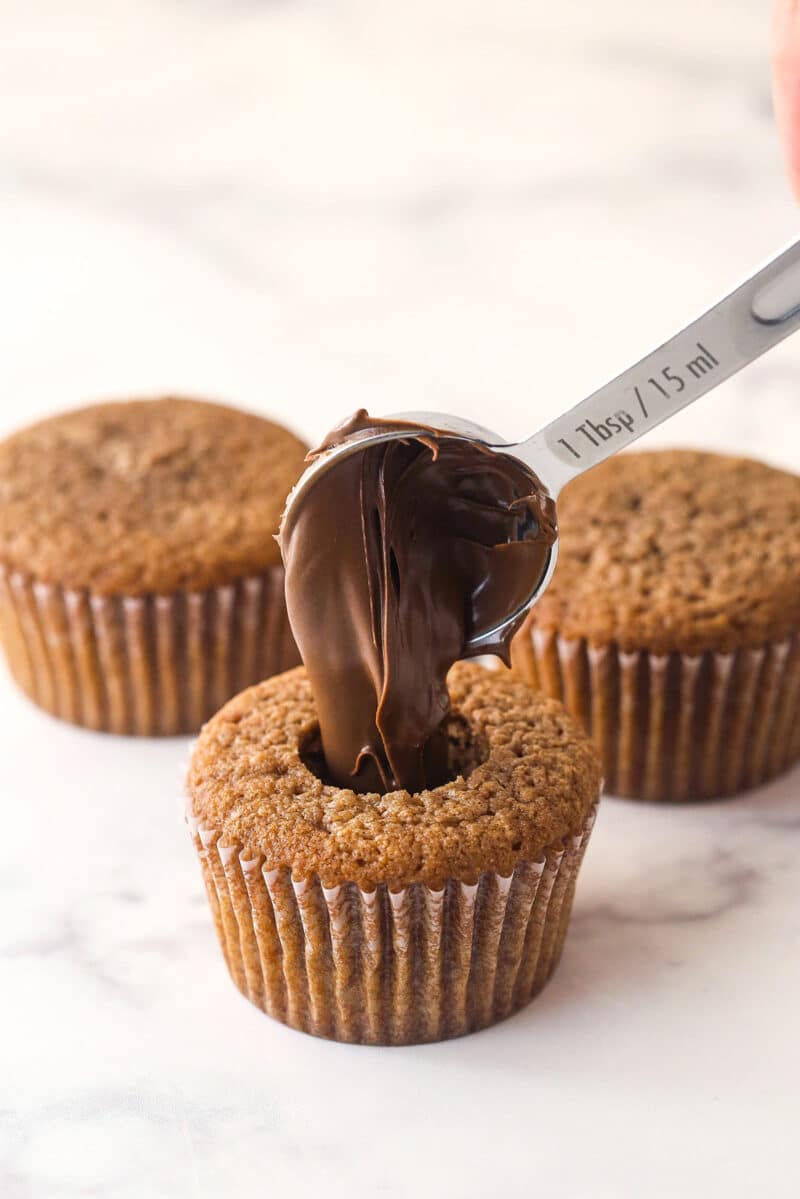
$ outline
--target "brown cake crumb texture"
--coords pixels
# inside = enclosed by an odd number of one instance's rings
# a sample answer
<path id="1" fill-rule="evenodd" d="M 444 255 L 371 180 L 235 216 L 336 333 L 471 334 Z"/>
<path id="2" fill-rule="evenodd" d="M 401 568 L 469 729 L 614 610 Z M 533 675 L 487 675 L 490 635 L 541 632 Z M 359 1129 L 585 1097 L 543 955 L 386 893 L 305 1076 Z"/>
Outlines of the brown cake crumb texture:
<path id="1" fill-rule="evenodd" d="M 171 397 L 153 400 L 101 404 L 56 416 L 16 433 L 0 445 L 0 565 L 70 589 L 88 589 L 101 594 L 135 594 L 215 587 L 262 571 L 279 562 L 279 550 L 274 540 L 286 496 L 302 471 L 306 446 L 290 432 L 257 416 L 217 404 Z"/>
<path id="2" fill-rule="evenodd" d="M 559 560 L 551 586 L 529 616 L 528 626 L 556 630 L 565 638 L 585 638 L 591 646 L 614 643 L 623 651 L 646 649 L 654 653 L 727 652 L 784 638 L 800 629 L 800 477 L 751 460 L 695 451 L 676 450 L 619 455 L 570 483 L 559 502 Z"/>
<path id="3" fill-rule="evenodd" d="M 219 843 L 237 848 L 243 858 L 263 857 L 264 871 L 288 866 L 297 880 L 317 875 L 326 887 L 351 881 L 366 891 L 383 882 L 396 889 L 418 881 L 436 888 L 450 878 L 473 884 L 485 870 L 508 876 L 520 860 L 541 860 L 545 850 L 567 836 L 579 834 L 599 793 L 599 765 L 590 741 L 558 704 L 502 673 L 463 663 L 455 665 L 448 679 L 455 714 L 468 722 L 473 738 L 484 744 L 487 756 L 470 774 L 423 793 L 360 794 L 323 783 L 302 762 L 299 749 L 316 729 L 315 706 L 303 667 L 250 688 L 229 702 L 202 730 L 191 761 L 188 783 L 190 809 L 199 822 L 220 834 Z"/>

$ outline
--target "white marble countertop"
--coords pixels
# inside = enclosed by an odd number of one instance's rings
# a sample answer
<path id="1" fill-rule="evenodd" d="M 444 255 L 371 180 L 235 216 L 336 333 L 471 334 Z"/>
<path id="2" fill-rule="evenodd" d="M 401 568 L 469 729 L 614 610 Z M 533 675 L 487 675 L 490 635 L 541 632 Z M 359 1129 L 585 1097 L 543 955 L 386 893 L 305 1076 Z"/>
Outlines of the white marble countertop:
<path id="1" fill-rule="evenodd" d="M 758 0 L 674 0 L 670 5 L 487 0 L 79 0 L 0 0 L 0 259 L 3 276 L 0 431 L 89 398 L 177 389 L 230 399 L 280 417 L 312 437 L 362 403 L 379 412 L 425 407 L 463 413 L 510 435 L 524 433 L 623 367 L 795 232 L 798 218 L 784 183 L 769 110 L 766 5 Z M 796 1196 L 800 1190 L 797 1150 L 800 774 L 734 801 L 678 810 L 606 799 L 582 874 L 565 955 L 554 981 L 532 1006 L 500 1027 L 454 1043 L 402 1050 L 361 1049 L 316 1041 L 272 1023 L 241 998 L 226 976 L 176 795 L 187 742 L 123 740 L 76 731 L 38 712 L 0 680 L 0 892 L 0 1196 L 4 1199 L 214 1199 L 242 1194 L 406 1197 L 604 1199 Z M 749 451 L 800 469 L 800 337 L 778 349 L 649 439 Z"/>

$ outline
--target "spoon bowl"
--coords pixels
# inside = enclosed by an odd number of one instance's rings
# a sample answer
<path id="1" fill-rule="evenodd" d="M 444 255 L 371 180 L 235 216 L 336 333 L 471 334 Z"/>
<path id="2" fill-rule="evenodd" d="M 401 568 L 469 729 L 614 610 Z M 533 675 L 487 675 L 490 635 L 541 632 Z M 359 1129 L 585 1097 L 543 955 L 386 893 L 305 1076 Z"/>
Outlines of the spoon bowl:
<path id="1" fill-rule="evenodd" d="M 400 429 L 378 427 L 358 433 L 320 454 L 307 468 L 289 495 L 281 526 L 282 532 L 290 527 L 293 512 L 299 500 L 324 474 L 340 465 L 344 458 L 377 445 L 413 436 L 417 432 L 430 440 L 436 437 L 459 439 L 486 446 L 490 450 L 516 457 L 530 473 L 530 463 L 517 451 L 519 447 L 504 442 L 500 436 L 474 422 L 448 414 L 415 411 L 395 414 L 386 420 L 402 421 L 405 427 Z M 476 656 L 490 652 L 516 627 L 549 584 L 557 562 L 558 543 L 557 538 L 548 548 L 542 571 L 533 579 L 524 598 L 502 622 L 475 631 L 466 642 L 465 656 Z M 549 489 L 538 479 L 542 488 L 550 494 Z"/>

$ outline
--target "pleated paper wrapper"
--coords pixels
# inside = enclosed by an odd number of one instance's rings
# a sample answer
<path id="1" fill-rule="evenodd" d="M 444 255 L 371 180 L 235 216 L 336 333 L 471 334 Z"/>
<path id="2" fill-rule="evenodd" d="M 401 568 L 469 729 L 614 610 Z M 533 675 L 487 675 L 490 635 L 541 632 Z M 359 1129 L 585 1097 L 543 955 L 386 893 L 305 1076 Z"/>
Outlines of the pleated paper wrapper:
<path id="1" fill-rule="evenodd" d="M 485 872 L 473 886 L 451 879 L 439 890 L 417 883 L 395 892 L 382 885 L 368 892 L 351 883 L 325 888 L 316 876 L 299 882 L 288 868 L 265 870 L 262 858 L 247 859 L 234 847 L 223 847 L 217 834 L 189 814 L 187 818 L 200 861 L 221 949 L 234 983 L 250 1001 L 274 1018 L 310 1034 L 348 1042 L 400 1045 L 441 1040 L 484 1028 L 520 1009 L 545 985 L 558 963 L 569 921 L 577 875 L 595 817 L 593 807 L 580 834 L 549 849 L 541 862 L 520 862 L 509 877 Z"/>
<path id="2" fill-rule="evenodd" d="M 687 801 L 731 796 L 763 783 L 785 771 L 800 755 L 800 636 L 756 648 L 743 648 L 731 653 L 708 652 L 700 655 L 621 652 L 614 646 L 591 647 L 585 640 L 563 638 L 556 632 L 527 625 L 512 643 L 512 664 L 519 677 L 563 702 L 568 711 L 582 722 L 600 750 L 607 794 L 658 801 Z"/>
<path id="3" fill-rule="evenodd" d="M 231 697 L 247 686 L 300 663 L 285 609 L 283 568 L 277 565 L 260 575 L 215 588 L 162 595 L 126 596 L 71 590 L 0 569 L 0 635 L 12 674 L 23 691 L 38 705 L 54 715 L 91 729 L 123 734 L 166 735 L 194 732 Z"/>

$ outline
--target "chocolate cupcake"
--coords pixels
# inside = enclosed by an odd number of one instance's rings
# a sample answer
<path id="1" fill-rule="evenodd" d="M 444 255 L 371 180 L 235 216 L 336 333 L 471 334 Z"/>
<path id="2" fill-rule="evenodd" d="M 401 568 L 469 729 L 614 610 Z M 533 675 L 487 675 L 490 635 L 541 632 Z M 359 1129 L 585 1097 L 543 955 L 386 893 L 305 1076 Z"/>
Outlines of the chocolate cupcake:
<path id="1" fill-rule="evenodd" d="M 599 766 L 588 738 L 558 704 L 505 675 L 460 663 L 449 674 L 451 709 L 447 722 L 448 780 L 419 792 L 359 793 L 324 781 L 316 706 L 304 668 L 296 669 L 252 688 L 230 701 L 203 729 L 192 757 L 188 782 L 188 813 L 221 946 L 233 981 L 246 997 L 276 1019 L 315 1035 L 360 1043 L 405 1044 L 457 1036 L 499 1021 L 527 1003 L 550 978 L 562 951 L 578 872 L 599 797 Z"/>
<path id="2" fill-rule="evenodd" d="M 14 678 L 35 702 L 55 715 L 90 728 L 120 733 L 173 734 L 193 731 L 238 689 L 300 661 L 288 626 L 283 591 L 283 570 L 274 539 L 285 497 L 301 471 L 306 447 L 286 430 L 252 414 L 219 405 L 172 397 L 155 400 L 97 405 L 47 419 L 12 436 L 0 445 L 0 635 Z"/>
<path id="3" fill-rule="evenodd" d="M 709 453 L 673 451 L 621 455 L 570 483 L 559 502 L 560 552 L 554 579 L 511 646 L 516 673 L 563 703 L 590 731 L 600 750 L 607 790 L 618 795 L 655 800 L 692 800 L 730 795 L 773 778 L 800 757 L 800 478 L 755 461 Z"/>

